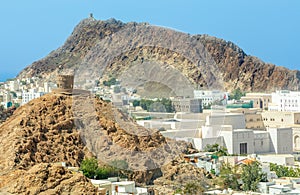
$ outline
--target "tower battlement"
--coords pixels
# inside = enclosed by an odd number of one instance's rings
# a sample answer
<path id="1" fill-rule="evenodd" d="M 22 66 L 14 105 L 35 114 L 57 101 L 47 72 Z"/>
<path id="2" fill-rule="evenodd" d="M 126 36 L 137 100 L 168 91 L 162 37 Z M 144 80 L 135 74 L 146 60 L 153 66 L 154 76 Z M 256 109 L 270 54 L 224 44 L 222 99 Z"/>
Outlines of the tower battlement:
<path id="1" fill-rule="evenodd" d="M 60 89 L 66 89 L 68 90 L 73 89 L 74 81 L 74 75 L 58 75 L 56 80 L 57 84 L 57 88 Z"/>

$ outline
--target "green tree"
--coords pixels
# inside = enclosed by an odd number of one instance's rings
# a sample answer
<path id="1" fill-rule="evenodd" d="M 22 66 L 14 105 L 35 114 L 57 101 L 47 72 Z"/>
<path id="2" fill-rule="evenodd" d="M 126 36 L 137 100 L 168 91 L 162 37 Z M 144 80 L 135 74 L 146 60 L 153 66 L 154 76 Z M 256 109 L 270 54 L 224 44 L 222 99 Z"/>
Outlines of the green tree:
<path id="1" fill-rule="evenodd" d="M 91 178 L 95 178 L 93 177 L 97 175 L 96 174 L 98 167 L 98 162 L 96 158 L 87 158 L 82 161 L 80 165 L 80 169 L 86 177 Z"/>
<path id="2" fill-rule="evenodd" d="M 246 165 L 243 165 L 242 170 L 241 179 L 243 183 L 242 188 L 245 191 L 256 191 L 257 189 L 257 184 L 261 181 L 265 181 L 266 179 L 266 174 L 262 172 L 262 170 L 260 166 L 260 163 L 256 161 Z"/>
<path id="3" fill-rule="evenodd" d="M 145 110 L 149 111 L 151 104 L 155 103 L 153 102 L 155 101 L 145 99 L 141 99 L 140 104 L 141 107 Z"/>
<path id="4" fill-rule="evenodd" d="M 300 169 L 298 168 L 295 169 L 291 167 L 290 168 L 282 165 L 278 165 L 276 164 L 270 163 L 270 169 L 271 171 L 275 171 L 276 175 L 279 177 L 300 177 Z"/>
<path id="5" fill-rule="evenodd" d="M 202 194 L 202 193 L 204 190 L 202 186 L 196 182 L 192 181 L 193 182 L 189 182 L 185 184 L 183 192 L 185 193 L 183 194 L 189 195 L 193 195 Z"/>
<path id="6" fill-rule="evenodd" d="M 86 177 L 93 179 L 105 179 L 109 177 L 118 176 L 118 171 L 116 168 L 107 165 L 99 167 L 98 164 L 98 162 L 96 158 L 89 158 L 85 159 L 81 162 L 80 169 Z"/>
<path id="7" fill-rule="evenodd" d="M 231 99 L 240 100 L 243 95 L 244 97 L 246 93 L 241 91 L 241 90 L 242 89 L 238 88 L 233 90 L 231 95 Z"/>
<path id="8" fill-rule="evenodd" d="M 182 194 L 182 189 L 181 188 L 177 188 L 174 192 L 174 194 Z"/>
<path id="9" fill-rule="evenodd" d="M 118 83 L 116 79 L 116 78 L 113 77 L 111 78 L 107 81 L 103 81 L 103 85 L 110 87 L 112 85 L 114 85 Z"/>
<path id="10" fill-rule="evenodd" d="M 224 146 L 219 146 L 219 144 L 215 144 L 211 145 L 209 144 L 205 146 L 204 151 L 209 152 L 214 152 L 214 156 L 215 155 L 220 157 L 221 156 L 228 156 L 228 153 L 227 148 L 223 147 Z"/>
<path id="11" fill-rule="evenodd" d="M 17 98 L 17 96 L 16 92 L 12 91 L 10 93 L 12 94 L 13 98 Z"/>
<path id="12" fill-rule="evenodd" d="M 166 98 L 162 98 L 162 99 L 158 101 L 160 102 L 164 105 L 166 112 L 170 112 L 170 113 L 175 111 L 174 107 L 171 100 Z"/>
<path id="13" fill-rule="evenodd" d="M 133 100 L 132 104 L 133 104 L 134 107 L 140 106 L 140 101 L 138 100 Z"/>
<path id="14" fill-rule="evenodd" d="M 145 99 L 141 99 L 140 101 L 140 105 L 143 109 L 148 111 L 149 112 L 174 112 L 174 108 L 171 100 L 166 98 L 163 98 L 156 101 Z"/>
<path id="15" fill-rule="evenodd" d="M 233 166 L 232 166 L 228 163 L 223 163 L 221 167 L 220 173 L 220 177 L 224 180 L 222 180 L 223 182 L 224 188 L 230 188 L 234 190 L 240 190 L 238 180 L 240 176 L 237 171 L 237 167 Z"/>

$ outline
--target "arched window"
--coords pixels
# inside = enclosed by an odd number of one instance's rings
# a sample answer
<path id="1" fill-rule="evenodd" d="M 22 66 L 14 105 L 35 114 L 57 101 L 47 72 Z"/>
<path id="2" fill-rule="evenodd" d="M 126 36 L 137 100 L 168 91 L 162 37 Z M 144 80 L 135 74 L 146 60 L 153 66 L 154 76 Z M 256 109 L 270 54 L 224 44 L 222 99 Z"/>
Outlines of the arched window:
<path id="1" fill-rule="evenodd" d="M 300 138 L 297 134 L 294 138 L 294 149 L 296 150 L 300 150 Z"/>

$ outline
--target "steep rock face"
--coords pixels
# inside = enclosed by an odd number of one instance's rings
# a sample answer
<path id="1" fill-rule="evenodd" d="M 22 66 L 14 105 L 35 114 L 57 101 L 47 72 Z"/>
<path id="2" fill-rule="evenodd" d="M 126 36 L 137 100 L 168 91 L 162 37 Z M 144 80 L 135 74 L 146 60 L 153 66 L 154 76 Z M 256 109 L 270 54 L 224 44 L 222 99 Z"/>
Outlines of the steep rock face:
<path id="1" fill-rule="evenodd" d="M 114 160 L 119 160 L 126 161 L 128 165 L 127 171 L 129 178 L 135 180 L 139 185 L 148 184 L 152 184 L 154 180 L 162 175 L 160 169 L 164 164 L 169 162 L 177 155 L 183 153 L 188 153 L 190 146 L 182 142 L 177 142 L 164 138 L 158 131 L 144 128 L 138 125 L 131 119 L 108 103 L 88 95 L 76 95 L 72 96 L 52 93 L 42 96 L 41 98 L 35 99 L 16 110 L 13 115 L 0 125 L 0 181 L 6 178 L 14 180 L 18 177 L 6 177 L 13 175 L 19 175 L 19 180 L 24 179 L 30 179 L 25 175 L 44 174 L 45 180 L 41 183 L 37 183 L 38 187 L 34 190 L 48 192 L 44 185 L 48 185 L 48 172 L 54 171 L 48 163 L 54 163 L 65 162 L 70 166 L 79 166 L 82 160 L 86 157 L 96 156 L 101 163 L 109 164 Z M 27 183 L 18 182 L 18 188 L 12 193 L 27 193 L 26 188 Z M 3 192 L 8 188 L 13 191 L 8 179 L 5 185 L 1 183 L 0 188 Z M 72 181 L 78 177 L 69 178 L 69 173 L 60 168 L 58 169 L 63 172 L 62 176 L 67 173 L 66 181 Z M 72 191 L 80 190 L 75 185 L 73 190 L 73 186 L 65 186 L 66 189 Z M 52 187 L 47 186 L 51 189 L 64 190 L 59 187 Z M 49 179 L 58 185 L 64 185 L 55 182 L 55 179 Z M 33 183 L 27 185 L 35 185 Z"/>
<path id="2" fill-rule="evenodd" d="M 115 160 L 127 161 L 128 166 L 127 170 L 131 173 L 127 176 L 134 180 L 139 184 L 151 184 L 157 177 L 161 176 L 160 167 L 169 162 L 177 155 L 183 153 L 188 153 L 190 146 L 185 143 L 167 139 L 160 134 L 157 130 L 147 129 L 138 125 L 131 119 L 110 104 L 98 99 L 88 98 L 83 96 L 73 97 L 73 110 L 76 121 L 77 127 L 80 131 L 81 137 L 86 146 L 93 152 L 102 163 L 109 164 Z"/>
<path id="3" fill-rule="evenodd" d="M 0 150 L 2 154 L 0 158 L 0 166 L 2 171 L 11 169 L 12 168 L 26 168 L 34 165 L 40 163 L 66 162 L 71 166 L 78 166 L 86 154 L 90 153 L 86 149 L 74 124 L 73 116 L 71 107 L 72 105 L 72 100 L 70 97 L 61 95 L 46 95 L 27 104 L 17 109 L 12 117 L 11 117 L 0 126 L 0 141 L 1 145 Z"/>
<path id="4" fill-rule="evenodd" d="M 81 64 L 90 69 L 90 73 L 98 73 L 93 75 L 96 79 L 104 75 L 100 74 L 99 70 L 104 68 L 107 70 L 103 73 L 119 75 L 119 70 L 124 71 L 133 64 L 140 63 L 144 61 L 157 61 L 170 66 L 181 72 L 185 76 L 195 85 L 202 85 L 208 88 L 217 80 L 221 83 L 223 88 L 227 90 L 231 90 L 239 87 L 243 90 L 248 91 L 271 91 L 277 89 L 286 89 L 295 90 L 299 89 L 299 81 L 300 75 L 299 71 L 292 71 L 285 68 L 265 63 L 255 57 L 249 56 L 244 53 L 242 49 L 230 42 L 206 35 L 196 35 L 192 36 L 171 30 L 158 27 L 154 27 L 144 23 L 139 24 L 135 23 L 123 23 L 113 19 L 106 21 L 99 21 L 89 17 L 78 24 L 71 35 L 62 47 L 52 52 L 46 57 L 34 63 L 30 66 L 26 68 L 20 73 L 19 77 L 39 76 L 48 79 L 53 79 L 57 73 L 68 72 L 80 69 Z M 104 67 L 103 61 L 99 60 L 104 55 L 114 57 L 106 62 Z M 115 49 L 119 46 L 118 50 L 125 50 L 116 55 Z M 122 37 L 118 39 L 117 38 L 121 33 Z M 113 44 L 116 39 L 118 44 Z M 212 68 L 209 64 L 215 64 Z M 165 44 L 154 44 L 160 42 Z"/>
<path id="5" fill-rule="evenodd" d="M 252 56 L 247 56 L 242 50 L 232 43 L 230 42 L 207 36 L 199 36 L 199 38 L 204 45 L 204 46 L 211 55 L 214 60 L 218 64 L 218 68 L 222 75 L 225 88 L 230 89 L 230 84 L 234 88 L 240 87 L 242 89 L 246 91 L 273 91 L 277 89 L 283 89 L 298 90 L 300 86 L 299 85 L 299 71 L 293 71 L 283 67 L 276 66 L 272 64 L 268 64 L 263 62 L 257 58 Z"/>

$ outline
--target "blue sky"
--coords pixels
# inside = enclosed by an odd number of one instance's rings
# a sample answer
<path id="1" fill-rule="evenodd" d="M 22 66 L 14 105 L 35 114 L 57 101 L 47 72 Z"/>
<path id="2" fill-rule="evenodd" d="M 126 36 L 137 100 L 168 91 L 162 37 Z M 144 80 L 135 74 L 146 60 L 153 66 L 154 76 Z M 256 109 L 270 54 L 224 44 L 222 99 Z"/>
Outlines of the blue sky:
<path id="1" fill-rule="evenodd" d="M 45 57 L 48 53 L 62 45 L 78 23 L 83 19 L 88 17 L 89 13 L 93 13 L 95 18 L 103 20 L 111 18 L 115 18 L 124 22 L 134 21 L 139 22 L 147 22 L 151 24 L 169 27 L 192 34 L 209 34 L 233 42 L 242 48 L 247 54 L 256 56 L 264 61 L 294 69 L 300 69 L 300 60 L 299 56 L 300 48 L 300 0 L 294 0 L 200 0 L 154 0 L 150 1 L 134 0 L 84 0 L 45 0 L 41 1 L 35 0 L 12 0 L 0 2 L 0 22 L 1 26 L 0 37 L 0 64 L 1 68 L 0 75 L 0 80 L 15 77 L 21 70 L 35 61 Z"/>

